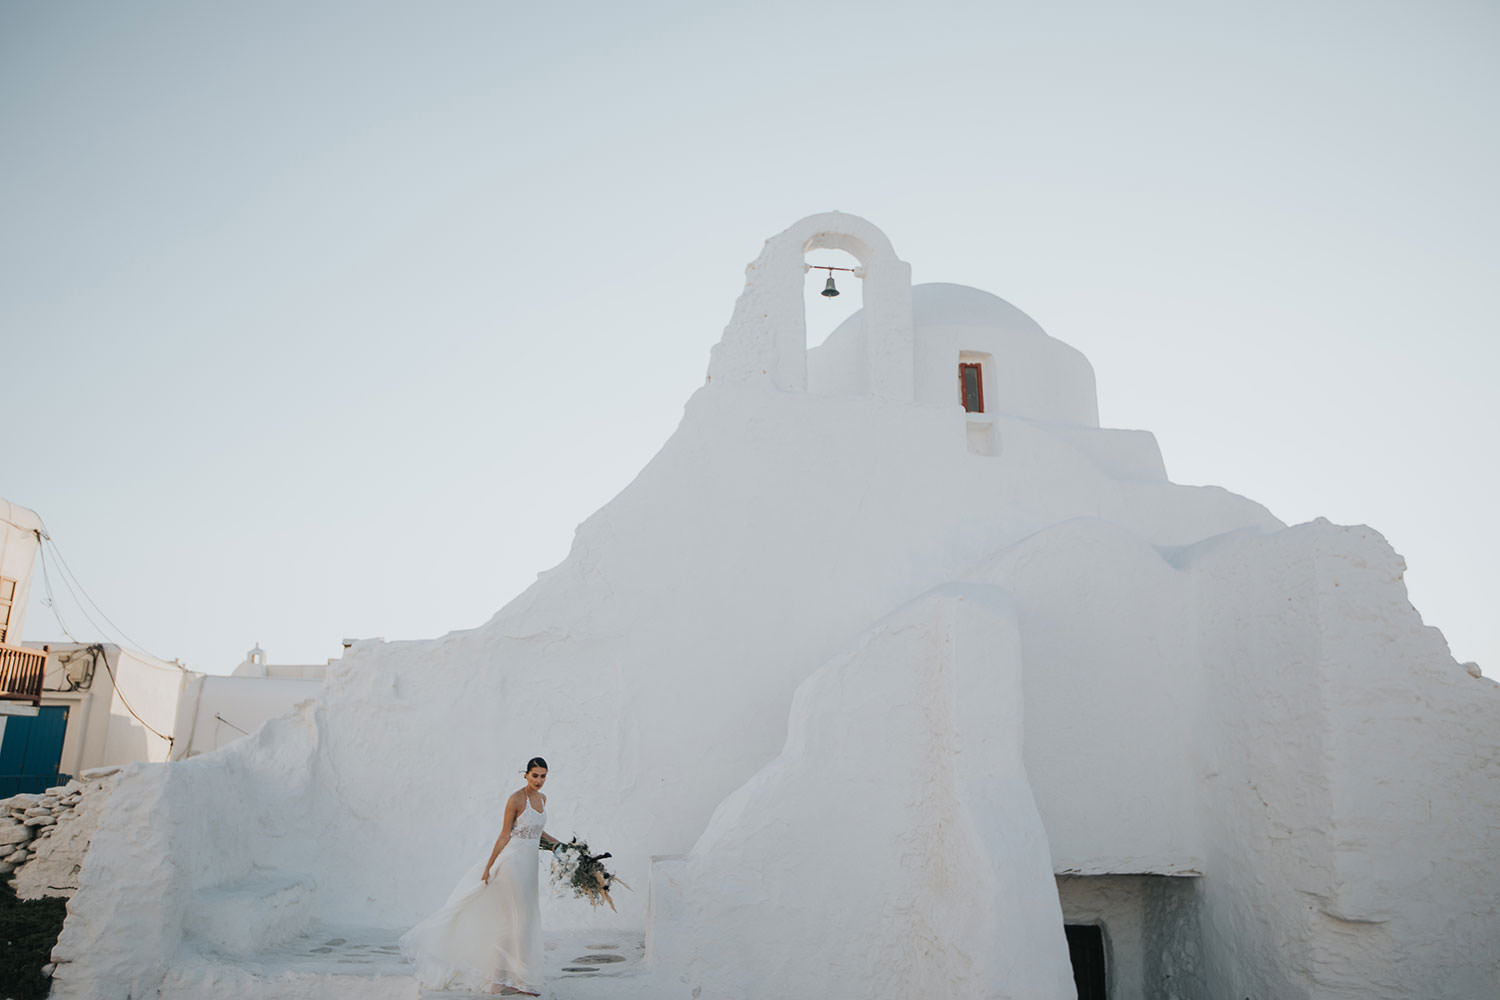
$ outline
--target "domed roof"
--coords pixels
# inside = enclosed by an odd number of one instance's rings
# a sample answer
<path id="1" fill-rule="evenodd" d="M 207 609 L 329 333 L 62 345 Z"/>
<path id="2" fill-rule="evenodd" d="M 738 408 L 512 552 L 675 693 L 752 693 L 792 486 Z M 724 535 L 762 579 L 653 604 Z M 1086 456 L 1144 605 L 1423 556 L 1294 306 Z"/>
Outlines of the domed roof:
<path id="1" fill-rule="evenodd" d="M 999 328 L 1011 333 L 1024 333 L 1047 336 L 1040 325 L 1021 310 L 997 296 L 977 288 L 951 283 L 927 283 L 912 286 L 913 325 L 917 327 L 943 325 L 961 325 Z"/>

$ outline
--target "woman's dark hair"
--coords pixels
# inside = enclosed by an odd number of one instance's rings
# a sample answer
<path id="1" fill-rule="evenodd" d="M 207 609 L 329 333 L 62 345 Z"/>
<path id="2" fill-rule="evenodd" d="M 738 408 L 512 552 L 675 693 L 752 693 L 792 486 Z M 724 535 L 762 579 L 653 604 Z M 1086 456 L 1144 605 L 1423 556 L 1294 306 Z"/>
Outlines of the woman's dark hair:
<path id="1" fill-rule="evenodd" d="M 547 763 L 542 757 L 532 757 L 527 763 L 522 773 L 525 774 L 534 768 L 540 767 L 545 770 L 549 769 Z"/>

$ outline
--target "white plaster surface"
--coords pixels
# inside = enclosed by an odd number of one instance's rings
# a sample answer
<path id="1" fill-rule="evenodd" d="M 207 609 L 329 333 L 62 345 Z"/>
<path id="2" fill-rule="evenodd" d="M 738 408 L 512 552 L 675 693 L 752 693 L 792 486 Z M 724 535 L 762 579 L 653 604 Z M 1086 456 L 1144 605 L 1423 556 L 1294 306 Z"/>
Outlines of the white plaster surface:
<path id="1" fill-rule="evenodd" d="M 178 957 L 164 979 L 159 1000 L 200 1000 L 231 997 L 240 1000 L 444 1000 L 475 996 L 467 992 L 421 990 L 399 952 L 394 931 L 377 928 L 329 928 L 320 926 L 248 958 L 228 960 L 219 955 L 188 951 Z M 553 1000 L 653 1000 L 653 980 L 641 962 L 644 946 L 639 933 L 552 932 L 545 935 L 544 964 L 547 996 Z"/>
<path id="2" fill-rule="evenodd" d="M 1021 761 L 1020 652 L 1015 623 L 1002 591 L 955 584 L 900 610 L 798 687 L 783 752 L 720 805 L 691 853 L 653 866 L 648 944 L 653 963 L 663 970 L 662 997 L 939 995 L 954 998 L 1071 998 L 1072 978 L 1046 840 Z"/>
<path id="3" fill-rule="evenodd" d="M 1005 587 L 1015 600 L 1025 663 L 1026 763 L 1048 833 L 1056 871 L 1072 873 L 1190 873 L 1202 871 L 1204 851 L 1194 790 L 1203 779 L 1197 727 L 1186 723 L 1197 714 L 1202 682 L 1192 628 L 1190 580 L 1140 536 L 1104 518 L 1076 518 L 1041 530 L 978 564 L 968 576 Z"/>
<path id="4" fill-rule="evenodd" d="M 85 753 L 85 768 L 137 761 L 166 761 L 172 746 L 146 726 L 166 735 L 173 735 L 185 690 L 194 675 L 178 664 L 166 662 L 126 648 L 119 648 L 114 665 L 114 675 L 117 687 L 108 703 L 108 727 L 104 745 L 98 757 L 91 758 Z M 96 675 L 95 682 L 103 687 L 109 685 L 110 677 Z"/>
<path id="5" fill-rule="evenodd" d="M 284 714 L 319 691 L 324 667 L 271 667 L 265 676 L 208 676 L 115 644 L 51 643 L 44 680 L 43 705 L 67 705 L 68 724 L 57 768 L 65 774 L 78 774 L 89 769 L 145 761 L 175 760 L 216 749 L 254 731 L 267 720 Z"/>
<path id="6" fill-rule="evenodd" d="M 275 936 L 348 926 L 403 929 L 443 900 L 455 875 L 487 849 L 525 758 L 548 756 L 551 831 L 611 850 L 626 882 L 619 915 L 546 899 L 543 920 L 551 931 L 645 931 L 651 856 L 686 855 L 676 869 L 689 889 L 651 915 L 654 955 L 633 982 L 724 997 L 763 996 L 780 971 L 730 973 L 743 951 L 779 957 L 806 979 L 820 974 L 807 953 L 778 951 L 779 931 L 822 914 L 839 846 L 803 844 L 768 809 L 783 788 L 818 826 L 866 816 L 882 833 L 856 849 L 874 865 L 862 902 L 835 914 L 819 945 L 847 971 L 869 956 L 880 972 L 974 996 L 1053 995 L 1058 902 L 1037 884 L 1041 856 L 1064 873 L 1201 873 L 1205 981 L 1211 997 L 1375 996 L 1471 1000 L 1497 981 L 1497 687 L 1462 670 L 1406 602 L 1397 558 L 1374 531 L 1318 524 L 1288 529 L 1256 503 L 1215 488 L 1168 483 L 1149 434 L 1097 429 L 1088 363 L 973 290 L 913 292 L 906 267 L 869 223 L 835 213 L 805 220 L 767 244 L 681 426 L 631 484 L 580 527 L 570 556 L 481 627 L 428 641 L 355 644 L 316 699 L 217 753 L 124 773 L 93 841 L 57 952 L 56 998 L 148 996 L 187 967 L 233 969 Z M 817 245 L 850 250 L 867 269 L 863 333 L 842 377 L 822 382 L 806 365 L 800 254 Z M 914 654 L 904 675 L 893 651 L 914 638 L 860 639 L 954 581 L 1005 592 L 1014 617 L 974 660 Z M 1041 385 L 984 415 L 982 455 L 952 383 L 929 397 L 923 378 L 975 350 L 1040 368 Z M 200 926 L 191 916 L 212 895 L 250 901 L 232 933 Z M 265 921 L 254 898 L 268 885 L 300 885 L 288 921 Z M 923 958 L 904 961 L 860 942 L 891 942 L 918 926 Z M 872 705 L 854 680 L 863 662 L 887 699 Z M 916 831 L 935 811 L 943 824 L 937 852 Z M 969 917 L 994 931 L 986 953 L 960 924 Z M 994 881 L 960 885 L 946 865 L 984 872 Z M 923 315 L 965 319 L 927 326 L 958 333 L 922 339 Z M 928 754 L 953 765 L 949 774 L 912 770 Z M 711 951 L 712 927 L 739 935 Z M 840 759 L 838 741 L 861 749 L 861 760 Z"/>
<path id="7" fill-rule="evenodd" d="M 1424 626 L 1405 596 L 1401 559 L 1374 530 L 1319 521 L 1260 538 L 1239 535 L 1203 544 L 1182 555 L 1198 576 L 1199 641 L 1209 685 L 1204 732 L 1219 734 L 1206 748 L 1206 787 L 1199 804 L 1205 818 L 1208 871 L 1221 877 L 1205 880 L 1207 953 L 1215 981 L 1233 993 L 1290 997 L 1476 997 L 1500 995 L 1500 868 L 1500 690 L 1493 681 L 1472 676 L 1453 660 L 1438 630 Z"/>
<path id="8" fill-rule="evenodd" d="M 268 720 L 282 715 L 300 703 L 314 698 L 322 686 L 323 680 L 273 676 L 237 676 L 205 675 L 199 683 L 191 717 L 191 730 L 178 736 L 186 741 L 184 756 L 212 751 L 254 732 Z"/>
<path id="9" fill-rule="evenodd" d="M 236 666 L 230 676 L 238 678 L 269 678 L 316 681 L 320 682 L 327 677 L 327 664 L 269 664 L 266 652 L 257 645 L 246 653 L 246 659 Z"/>

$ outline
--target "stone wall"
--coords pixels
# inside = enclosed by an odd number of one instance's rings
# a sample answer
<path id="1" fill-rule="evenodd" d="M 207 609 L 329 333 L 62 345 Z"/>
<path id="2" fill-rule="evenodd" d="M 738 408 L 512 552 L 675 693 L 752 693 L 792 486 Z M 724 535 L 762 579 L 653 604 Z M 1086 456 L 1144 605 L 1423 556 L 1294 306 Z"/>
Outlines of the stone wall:
<path id="1" fill-rule="evenodd" d="M 100 807 L 112 789 L 121 767 L 104 767 L 87 770 L 64 785 L 50 788 L 39 794 L 20 794 L 0 801 L 0 877 L 10 878 L 20 899 L 33 899 L 48 896 L 71 896 L 77 889 L 77 876 L 97 824 Z"/>

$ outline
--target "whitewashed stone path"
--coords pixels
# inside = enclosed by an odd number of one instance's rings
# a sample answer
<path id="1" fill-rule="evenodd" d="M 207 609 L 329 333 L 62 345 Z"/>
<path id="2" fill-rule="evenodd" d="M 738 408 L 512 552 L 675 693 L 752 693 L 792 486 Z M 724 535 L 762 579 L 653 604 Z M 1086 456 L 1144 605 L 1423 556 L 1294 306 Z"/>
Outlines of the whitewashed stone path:
<path id="1" fill-rule="evenodd" d="M 164 997 L 228 997 L 285 1000 L 454 1000 L 476 996 L 464 991 L 421 991 L 410 966 L 399 954 L 396 930 L 326 930 L 293 940 L 282 947 L 229 963 L 218 955 L 183 956 L 169 972 L 162 993 Z M 546 968 L 542 996 L 551 1000 L 627 1000 L 651 995 L 649 981 L 643 974 L 644 939 L 639 933 L 564 932 L 545 935 Z"/>
<path id="2" fill-rule="evenodd" d="M 641 935 L 600 934 L 596 931 L 549 936 L 546 942 L 546 979 L 541 991 L 542 997 L 552 1000 L 616 1000 L 637 995 L 648 986 L 642 975 L 641 960 L 644 954 L 644 941 Z M 472 993 L 423 991 L 421 1000 L 456 1000 L 460 997 L 474 997 Z"/>

